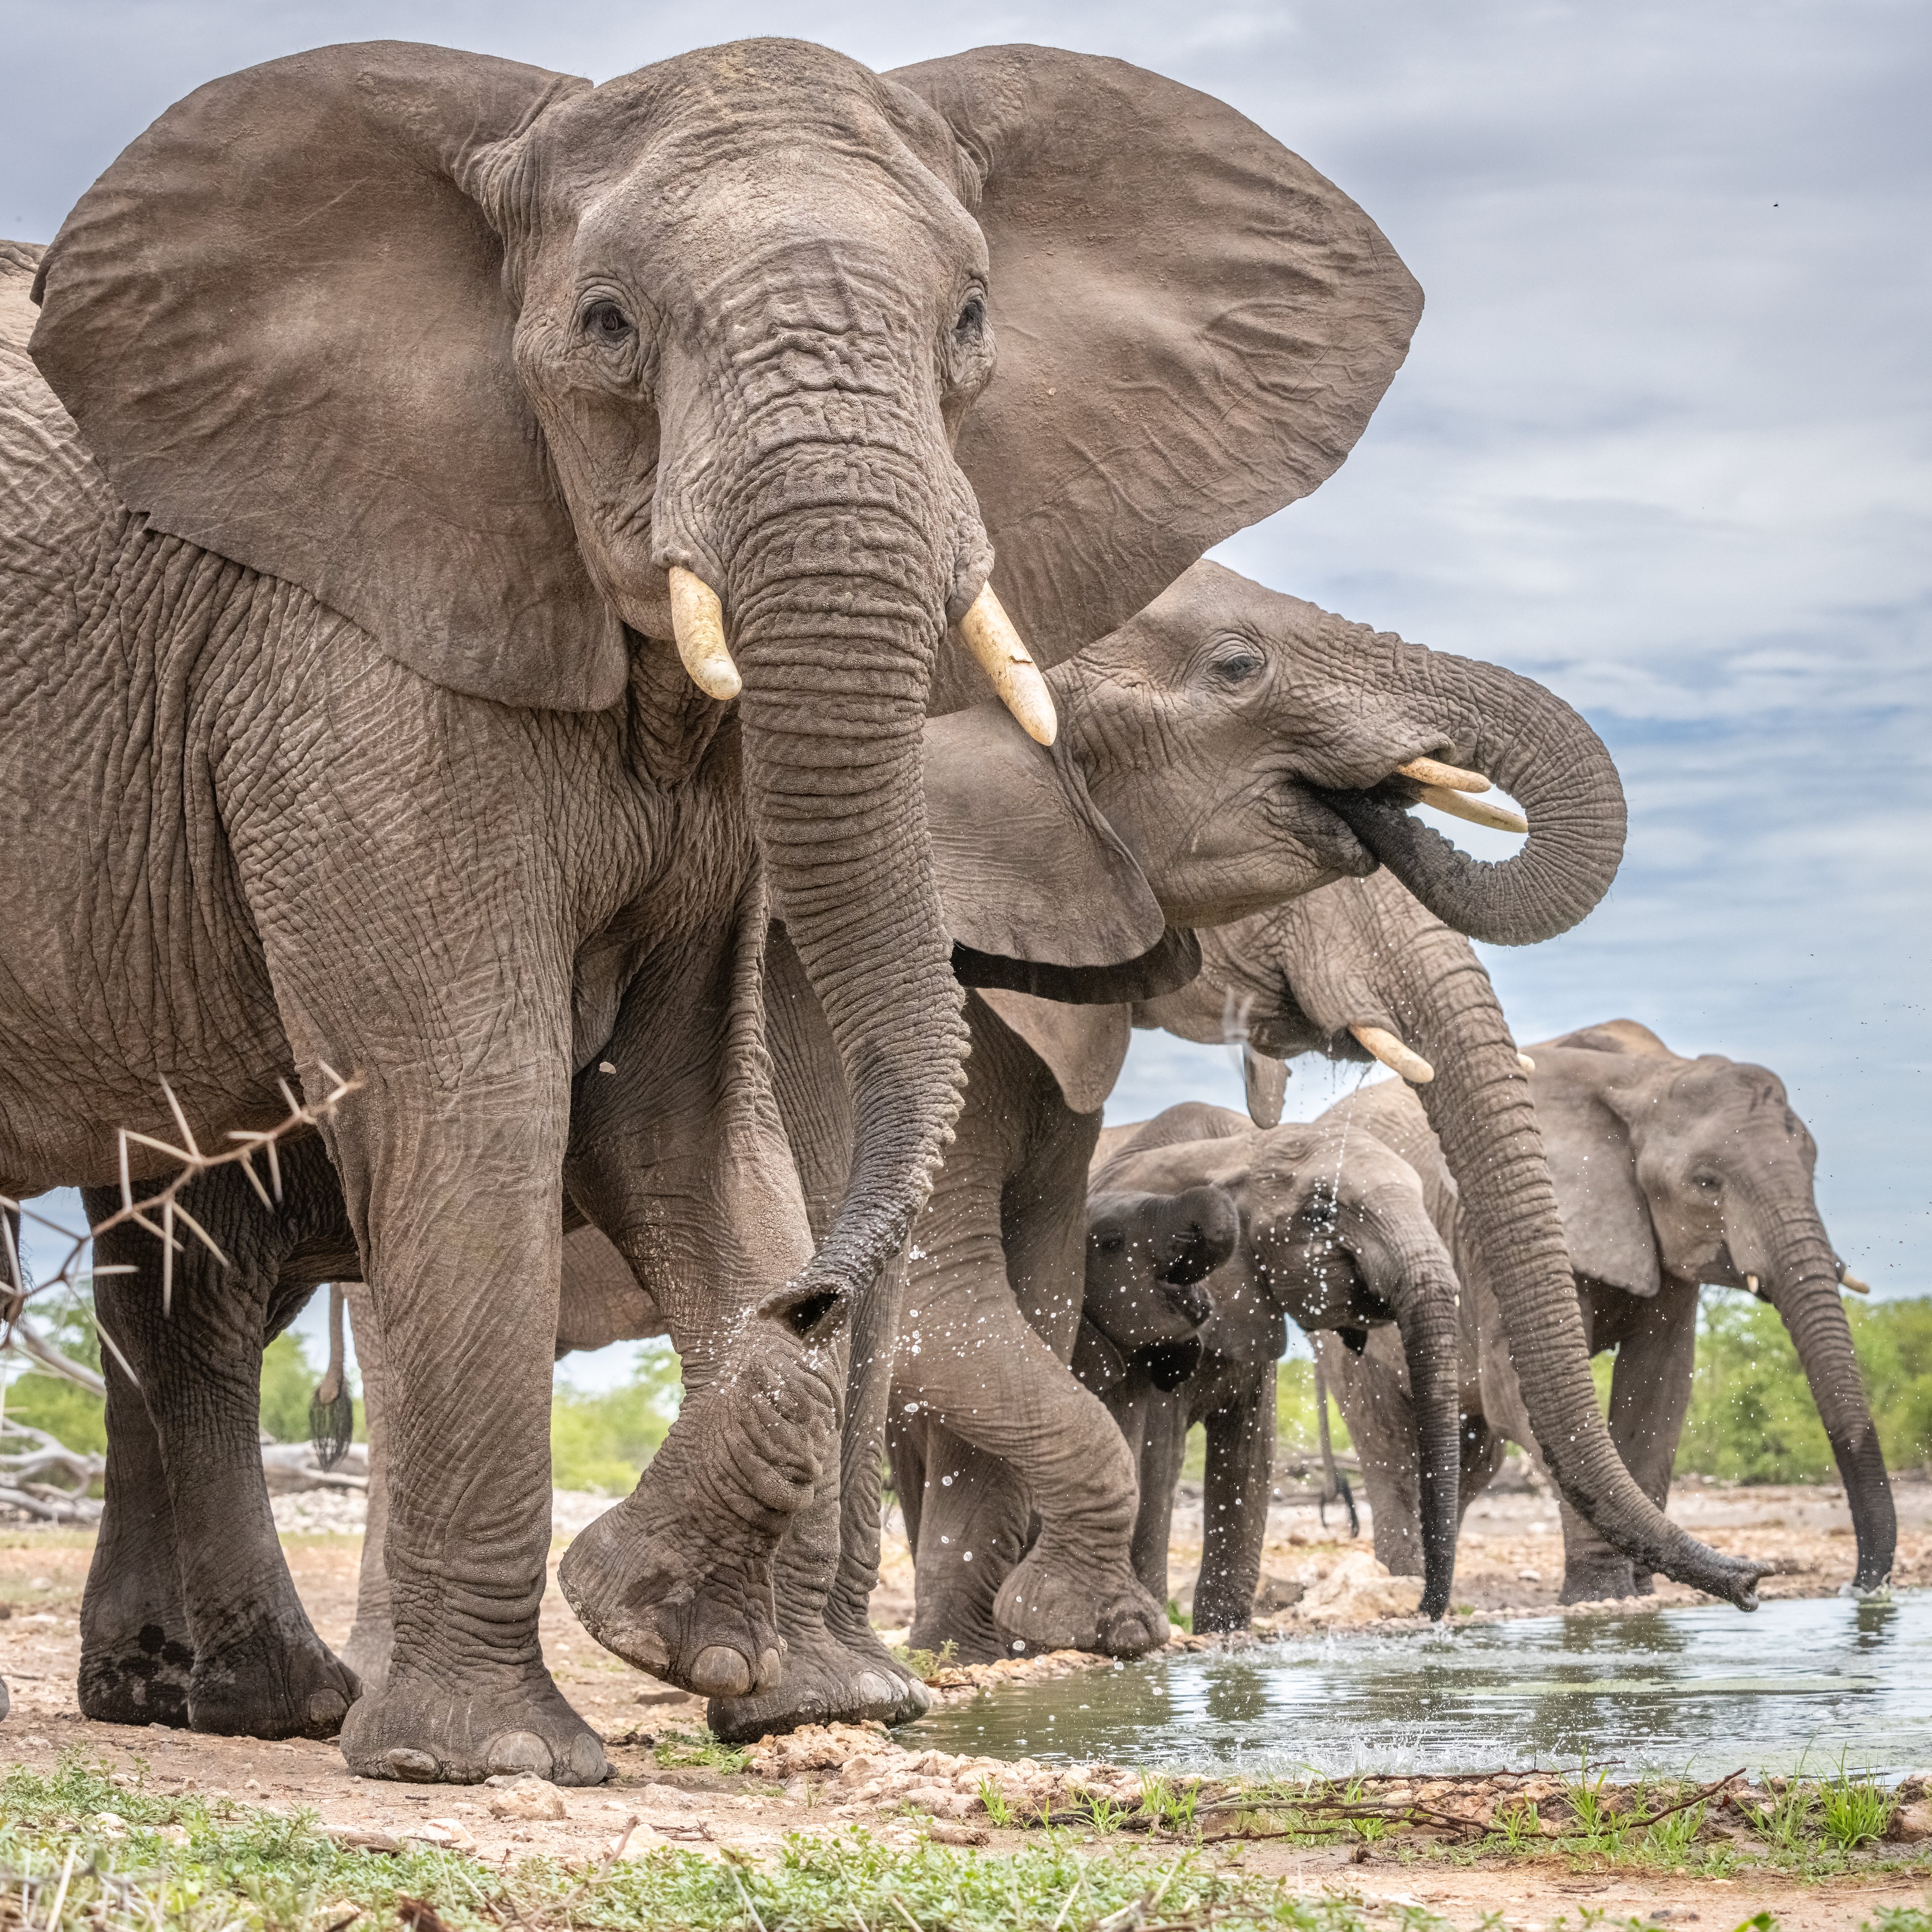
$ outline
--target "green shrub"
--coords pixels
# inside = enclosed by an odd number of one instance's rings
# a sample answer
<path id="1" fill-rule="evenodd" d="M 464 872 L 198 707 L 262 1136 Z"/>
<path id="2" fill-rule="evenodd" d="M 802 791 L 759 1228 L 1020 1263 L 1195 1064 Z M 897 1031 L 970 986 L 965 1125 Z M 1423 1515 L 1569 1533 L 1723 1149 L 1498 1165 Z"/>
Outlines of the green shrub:
<path id="1" fill-rule="evenodd" d="M 677 1412 L 681 1382 L 678 1358 L 665 1341 L 645 1343 L 629 1384 L 594 1395 L 561 1387 L 554 1396 L 551 1423 L 553 1479 L 557 1486 L 620 1496 L 628 1493 L 662 1442 Z"/>
<path id="2" fill-rule="evenodd" d="M 1706 1288 L 1702 1296 L 1692 1400 L 1676 1462 L 1676 1471 L 1746 1484 L 1827 1480 L 1835 1474 L 1834 1460 L 1790 1335 L 1776 1310 L 1740 1292 Z M 1932 1461 L 1932 1299 L 1911 1299 L 1847 1306 L 1854 1345 L 1886 1460 L 1894 1468 L 1916 1467 Z M 1607 1409 L 1613 1354 L 1606 1352 L 1592 1365 L 1600 1400 Z"/>

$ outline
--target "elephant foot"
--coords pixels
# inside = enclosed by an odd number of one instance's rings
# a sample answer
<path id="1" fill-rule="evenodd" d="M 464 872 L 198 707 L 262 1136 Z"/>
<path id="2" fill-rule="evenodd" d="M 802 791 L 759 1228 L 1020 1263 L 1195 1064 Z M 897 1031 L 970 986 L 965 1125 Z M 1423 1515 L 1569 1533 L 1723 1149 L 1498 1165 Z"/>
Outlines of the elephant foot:
<path id="1" fill-rule="evenodd" d="M 568 1705 L 544 1670 L 496 1687 L 476 1684 L 452 1688 L 394 1675 L 386 1690 L 359 1699 L 342 1726 L 342 1749 L 351 1772 L 360 1776 L 418 1783 L 475 1784 L 493 1775 L 530 1773 L 559 1786 L 587 1786 L 602 1783 L 610 1771 L 601 1739 Z"/>
<path id="2" fill-rule="evenodd" d="M 193 1648 L 184 1636 L 172 1636 L 159 1623 L 148 1623 L 128 1634 L 106 1637 L 89 1633 L 84 1640 L 78 1676 L 79 1704 L 82 1716 L 94 1721 L 143 1726 L 152 1724 L 183 1729 L 190 1726 L 190 1680 L 194 1659 Z"/>
<path id="3" fill-rule="evenodd" d="M 994 1618 L 1010 1654 L 1069 1648 L 1118 1657 L 1137 1657 L 1161 1646 L 1169 1640 L 1170 1628 L 1164 1610 L 1126 1567 L 1112 1576 L 1082 1573 L 1076 1564 L 1042 1561 L 1042 1544 L 1036 1546 L 1003 1582 L 994 1603 Z"/>
<path id="4" fill-rule="evenodd" d="M 364 1696 L 379 1694 L 386 1688 L 394 1642 L 394 1627 L 388 1618 L 359 1614 L 346 1642 L 339 1654 L 343 1664 L 358 1677 Z"/>
<path id="5" fill-rule="evenodd" d="M 633 1494 L 574 1538 L 559 1568 L 559 1583 L 588 1632 L 606 1648 L 656 1677 L 709 1699 L 737 1700 L 773 1689 L 779 1682 L 785 1652 L 774 1608 L 773 1558 L 778 1541 L 798 1512 L 812 1502 L 828 1461 L 836 1457 L 844 1373 L 838 1351 L 812 1339 L 840 1319 L 838 1304 L 814 1298 L 790 1309 L 776 1300 L 748 1323 L 744 1342 L 708 1390 L 685 1408 Z"/>
<path id="6" fill-rule="evenodd" d="M 1561 1604 L 1629 1598 L 1640 1594 L 1630 1560 L 1607 1551 L 1599 1555 L 1574 1557 L 1567 1562 L 1559 1601 Z"/>
<path id="7" fill-rule="evenodd" d="M 774 1687 L 747 1696 L 712 1699 L 707 1710 L 708 1727 L 718 1736 L 730 1742 L 749 1742 L 768 1733 L 786 1732 L 806 1724 L 880 1722 L 893 1726 L 922 1715 L 932 1706 L 932 1694 L 876 1640 L 843 1641 L 822 1628 L 788 1636 L 782 1680 Z"/>
<path id="8" fill-rule="evenodd" d="M 306 1628 L 297 1634 L 260 1629 L 216 1653 L 198 1653 L 188 1682 L 188 1722 L 194 1731 L 214 1735 L 322 1739 L 334 1737 L 362 1688 L 356 1675 Z"/>
<path id="9" fill-rule="evenodd" d="M 604 1514 L 574 1539 L 559 1568 L 559 1585 L 590 1635 L 614 1654 L 667 1683 L 714 1699 L 736 1700 L 776 1688 L 783 1674 L 786 1641 L 778 1633 L 774 1607 L 771 1552 L 714 1544 L 692 1534 L 689 1522 L 652 1522 L 640 1488 L 626 1503 Z"/>

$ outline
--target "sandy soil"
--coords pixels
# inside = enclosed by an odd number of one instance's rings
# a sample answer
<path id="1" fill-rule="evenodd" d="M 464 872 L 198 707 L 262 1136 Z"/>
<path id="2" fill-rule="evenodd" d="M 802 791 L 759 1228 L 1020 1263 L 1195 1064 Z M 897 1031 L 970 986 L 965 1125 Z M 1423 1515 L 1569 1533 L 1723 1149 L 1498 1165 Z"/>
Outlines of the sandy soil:
<path id="1" fill-rule="evenodd" d="M 488 1789 L 413 1788 L 351 1778 L 334 1745 L 199 1737 L 152 1727 L 138 1732 L 82 1720 L 74 1704 L 80 1602 L 92 1543 L 88 1532 L 21 1527 L 0 1531 L 0 1669 L 13 1694 L 12 1714 L 0 1734 L 0 1762 L 49 1768 L 63 1751 L 78 1748 L 130 1774 L 280 1810 L 309 1806 L 337 1833 L 444 1836 L 494 1862 L 542 1850 L 573 1859 L 602 1857 L 628 1830 L 630 1854 L 664 1842 L 767 1851 L 788 1832 L 869 1822 L 891 1839 L 928 1832 L 969 1842 L 1018 1842 L 978 1822 L 907 1819 L 842 1795 L 821 1777 L 729 1777 L 700 1766 L 664 1767 L 650 1747 L 668 1731 L 700 1730 L 703 1706 L 622 1665 L 584 1635 L 553 1584 L 543 1607 L 544 1651 L 565 1692 L 608 1741 L 617 1776 L 599 1790 L 562 1793 L 562 1820 L 495 1817 Z M 1733 1882 L 1576 1876 L 1559 1862 L 1464 1869 L 1401 1864 L 1378 1850 L 1364 1865 L 1343 1851 L 1310 1852 L 1260 1843 L 1220 1852 L 1260 1871 L 1298 1874 L 1311 1888 L 1421 1904 L 1462 1926 L 1497 1912 L 1513 1928 L 1577 1923 L 1583 1910 L 1729 1928 L 1768 1906 L 1785 1929 L 1853 1927 L 1883 1905 L 1924 1903 L 1924 1884 L 1888 1881 L 1804 1886 L 1747 1877 Z M 1841 1492 L 1823 1488 L 1731 1490 L 1691 1486 L 1673 1497 L 1672 1514 L 1722 1547 L 1778 1558 L 1785 1571 L 1768 1582 L 1767 1595 L 1830 1594 L 1850 1575 L 1852 1541 Z M 1492 1610 L 1553 1608 L 1562 1566 L 1555 1507 L 1534 1493 L 1484 1498 L 1471 1511 L 1459 1562 L 1457 1600 Z M 296 1583 L 326 1640 L 342 1641 L 351 1622 L 359 1536 L 290 1534 L 283 1539 Z M 1286 1581 L 1313 1582 L 1360 1544 L 1320 1528 L 1312 1508 L 1275 1511 L 1265 1558 L 1268 1574 Z M 1899 1582 L 1909 1586 L 1932 1576 L 1932 1484 L 1900 1484 Z M 903 1627 L 910 1612 L 910 1563 L 902 1541 L 890 1540 L 874 1620 L 883 1628 Z M 1189 1578 L 1198 1559 L 1198 1498 L 1178 1513 L 1172 1575 Z M 1661 1600 L 1691 1595 L 1665 1584 Z"/>

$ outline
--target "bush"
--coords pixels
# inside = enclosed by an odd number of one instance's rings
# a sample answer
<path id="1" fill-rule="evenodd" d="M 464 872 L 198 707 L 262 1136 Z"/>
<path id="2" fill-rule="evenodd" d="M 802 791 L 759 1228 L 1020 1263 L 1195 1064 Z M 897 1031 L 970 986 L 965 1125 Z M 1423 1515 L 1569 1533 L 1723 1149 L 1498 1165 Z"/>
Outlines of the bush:
<path id="1" fill-rule="evenodd" d="M 554 1396 L 551 1423 L 553 1480 L 558 1487 L 618 1496 L 627 1494 L 661 1443 L 676 1413 L 682 1384 L 678 1357 L 662 1340 L 644 1343 L 628 1385 L 595 1395 L 560 1388 Z"/>

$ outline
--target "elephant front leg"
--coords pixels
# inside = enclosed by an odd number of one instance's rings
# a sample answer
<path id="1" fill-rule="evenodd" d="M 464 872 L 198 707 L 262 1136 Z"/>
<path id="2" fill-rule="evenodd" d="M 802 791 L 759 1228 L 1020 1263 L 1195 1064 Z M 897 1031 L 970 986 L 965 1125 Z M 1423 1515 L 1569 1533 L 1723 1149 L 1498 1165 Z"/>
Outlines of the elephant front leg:
<path id="1" fill-rule="evenodd" d="M 1688 1412 L 1694 1383 L 1697 1285 L 1666 1276 L 1656 1296 L 1640 1302 L 1617 1293 L 1617 1303 L 1598 1310 L 1597 1333 L 1612 1322 L 1621 1333 L 1612 1370 L 1609 1424 L 1612 1442 L 1640 1488 L 1660 1509 L 1667 1498 L 1678 1446 Z M 1590 1523 L 1565 1502 L 1561 1505 L 1566 1560 L 1561 1601 L 1566 1603 L 1652 1594 L 1653 1578 L 1610 1546 Z"/>
<path id="2" fill-rule="evenodd" d="M 532 1772 L 561 1784 L 596 1784 L 608 1774 L 601 1741 L 563 1699 L 543 1664 L 537 1628 L 550 1532 L 548 1421 L 560 1267 L 564 1108 L 561 1090 L 501 1093 L 446 1114 L 428 1100 L 372 1081 L 334 1122 L 338 1163 L 363 1246 L 365 1274 L 388 1370 L 388 1518 L 384 1547 L 394 1636 L 386 1684 L 357 1702 L 343 1730 L 344 1754 L 358 1774 L 416 1781 L 475 1782 L 494 1773 Z"/>
<path id="3" fill-rule="evenodd" d="M 1204 1419 L 1208 1448 L 1204 1492 L 1203 1558 L 1193 1604 L 1193 1628 L 1198 1633 L 1244 1630 L 1250 1623 L 1258 1582 L 1270 1495 L 1274 1439 L 1276 1364 L 1269 1362 L 1258 1386 Z"/>
<path id="4" fill-rule="evenodd" d="M 778 1730 L 818 1711 L 833 1675 L 847 1684 L 835 1700 L 863 1700 L 856 1668 L 832 1667 L 821 1613 L 837 1561 L 838 1455 L 847 1370 L 847 1300 L 799 1283 L 813 1248 L 796 1170 L 779 1120 L 762 1041 L 758 964 L 766 922 L 761 899 L 750 892 L 728 932 L 656 961 L 628 991 L 605 1055 L 612 1072 L 581 1076 L 573 1111 L 569 1175 L 573 1200 L 615 1244 L 667 1320 L 683 1366 L 685 1395 L 678 1418 L 634 1492 L 573 1540 L 559 1580 L 586 1628 L 604 1646 L 650 1673 L 718 1701 L 721 1721 Z M 794 1586 L 784 1614 L 819 1665 L 801 1671 L 800 1713 L 788 1717 L 787 1636 L 778 1607 L 774 1562 L 788 1541 Z M 796 1521 L 817 1497 L 826 1514 Z"/>

